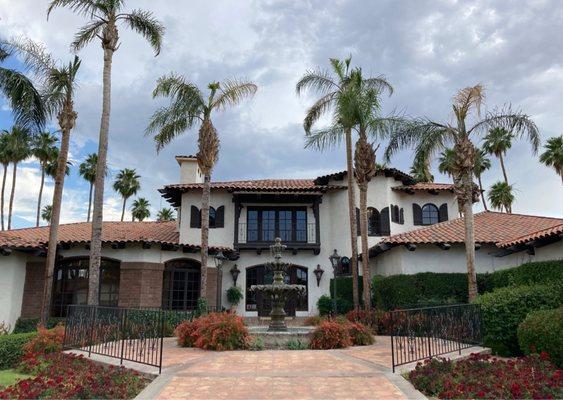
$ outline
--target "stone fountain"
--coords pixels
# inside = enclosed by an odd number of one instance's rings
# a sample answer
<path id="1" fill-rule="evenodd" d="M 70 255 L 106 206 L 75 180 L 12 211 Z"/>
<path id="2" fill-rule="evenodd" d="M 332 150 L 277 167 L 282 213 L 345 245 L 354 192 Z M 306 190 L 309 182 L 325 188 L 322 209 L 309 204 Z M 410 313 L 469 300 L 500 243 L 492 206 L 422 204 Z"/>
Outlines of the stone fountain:
<path id="1" fill-rule="evenodd" d="M 270 246 L 271 253 L 275 261 L 264 264 L 267 269 L 273 272 L 273 284 L 252 285 L 250 291 L 260 292 L 271 298 L 272 304 L 272 309 L 270 313 L 270 323 L 268 328 L 268 332 L 287 332 L 288 330 L 285 320 L 286 314 L 284 308 L 286 301 L 290 295 L 298 295 L 306 291 L 305 285 L 285 284 L 285 277 L 291 264 L 287 263 L 281 261 L 283 251 L 287 247 L 281 243 L 281 238 L 276 238 L 274 244 Z"/>

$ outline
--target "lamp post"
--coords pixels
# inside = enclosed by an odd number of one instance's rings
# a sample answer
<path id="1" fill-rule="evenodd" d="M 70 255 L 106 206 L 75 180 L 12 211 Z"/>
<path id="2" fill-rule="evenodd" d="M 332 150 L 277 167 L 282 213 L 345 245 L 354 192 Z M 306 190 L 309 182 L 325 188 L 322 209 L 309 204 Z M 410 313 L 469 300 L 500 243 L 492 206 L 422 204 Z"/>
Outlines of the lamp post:
<path id="1" fill-rule="evenodd" d="M 229 258 L 224 255 L 222 251 L 219 251 L 214 257 L 215 265 L 217 269 L 217 293 L 216 308 L 219 313 L 222 309 L 222 271 L 223 263 Z"/>
<path id="2" fill-rule="evenodd" d="M 335 248 L 333 253 L 329 258 L 329 259 L 333 268 L 333 312 L 336 313 L 337 309 L 336 310 L 337 305 L 336 294 L 336 287 L 338 271 L 340 264 L 341 257 L 338 253 L 336 249 Z"/>

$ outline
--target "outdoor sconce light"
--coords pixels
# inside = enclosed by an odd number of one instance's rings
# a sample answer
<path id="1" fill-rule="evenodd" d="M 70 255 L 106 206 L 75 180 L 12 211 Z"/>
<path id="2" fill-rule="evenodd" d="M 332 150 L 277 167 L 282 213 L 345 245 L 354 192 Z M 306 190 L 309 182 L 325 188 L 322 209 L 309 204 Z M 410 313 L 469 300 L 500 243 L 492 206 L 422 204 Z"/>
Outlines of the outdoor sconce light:
<path id="1" fill-rule="evenodd" d="M 215 265 L 217 269 L 221 269 L 224 262 L 228 260 L 228 257 L 225 256 L 222 251 L 219 251 L 214 257 L 214 259 Z"/>
<path id="2" fill-rule="evenodd" d="M 237 279 L 241 271 L 238 269 L 236 263 L 230 270 L 230 272 L 232 276 L 234 284 L 236 287 Z"/>
<path id="3" fill-rule="evenodd" d="M 317 286 L 319 287 L 322 276 L 324 272 L 324 271 L 321 267 L 319 263 L 314 271 L 313 271 L 316 277 L 317 282 Z"/>

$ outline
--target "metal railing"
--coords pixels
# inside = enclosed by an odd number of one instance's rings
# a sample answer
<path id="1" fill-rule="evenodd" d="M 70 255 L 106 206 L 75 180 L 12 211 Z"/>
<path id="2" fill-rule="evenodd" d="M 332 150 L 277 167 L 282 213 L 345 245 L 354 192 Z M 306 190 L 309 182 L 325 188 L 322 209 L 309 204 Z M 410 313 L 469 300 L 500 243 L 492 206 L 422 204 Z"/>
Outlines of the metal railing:
<path id="1" fill-rule="evenodd" d="M 163 339 L 172 332 L 175 326 L 184 320 L 192 320 L 195 312 L 185 311 L 172 311 L 157 309 L 124 308 L 81 305 L 69 305 L 64 332 L 63 349 L 73 349 L 88 352 L 88 356 L 96 354 L 119 359 L 121 364 L 124 360 L 147 365 L 158 367 L 160 374 L 162 366 Z"/>
<path id="2" fill-rule="evenodd" d="M 306 231 L 297 233 L 303 237 L 296 238 L 300 240 L 292 241 L 284 241 L 284 243 L 302 243 L 315 244 L 317 240 L 316 235 L 316 223 L 314 222 L 307 223 Z M 244 244 L 249 243 L 255 243 L 255 241 L 249 241 L 248 238 L 247 224 L 243 222 L 239 222 L 238 227 L 238 243 Z M 273 240 L 270 242 L 273 243 Z"/>
<path id="3" fill-rule="evenodd" d="M 443 306 L 390 311 L 390 323 L 392 362 L 393 373 L 398 366 L 457 351 L 460 355 L 463 349 L 482 344 L 483 340 L 481 320 L 481 311 L 479 306 L 471 304 L 462 304 L 458 305 Z"/>

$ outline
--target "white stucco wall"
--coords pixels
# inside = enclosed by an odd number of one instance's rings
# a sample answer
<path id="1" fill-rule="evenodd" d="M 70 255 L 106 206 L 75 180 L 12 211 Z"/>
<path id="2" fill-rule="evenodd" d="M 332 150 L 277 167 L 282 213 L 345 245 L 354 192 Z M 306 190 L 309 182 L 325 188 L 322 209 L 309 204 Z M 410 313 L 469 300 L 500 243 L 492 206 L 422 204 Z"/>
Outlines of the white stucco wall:
<path id="1" fill-rule="evenodd" d="M 22 299 L 25 280 L 27 256 L 14 251 L 10 256 L 0 256 L 0 323 L 4 323 L 11 331 L 15 326 L 15 324 L 21 313 Z"/>

